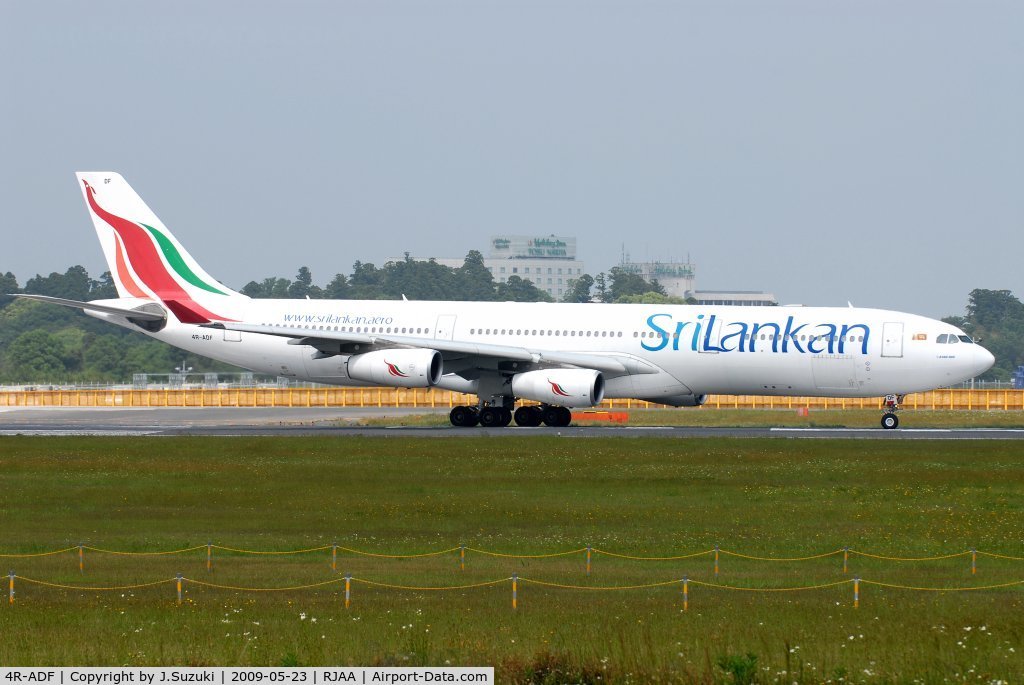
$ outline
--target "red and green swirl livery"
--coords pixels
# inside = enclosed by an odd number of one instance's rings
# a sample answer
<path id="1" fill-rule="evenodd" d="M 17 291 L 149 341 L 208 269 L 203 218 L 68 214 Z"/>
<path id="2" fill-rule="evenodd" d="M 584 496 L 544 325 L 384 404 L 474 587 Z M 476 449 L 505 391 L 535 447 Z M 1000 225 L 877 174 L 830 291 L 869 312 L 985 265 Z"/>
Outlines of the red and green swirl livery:
<path id="1" fill-rule="evenodd" d="M 125 288 L 135 296 L 146 296 L 131 276 L 122 259 L 120 251 L 122 244 L 129 264 L 145 287 L 168 306 L 183 323 L 200 323 L 212 320 L 226 321 L 231 320 L 208 310 L 193 299 L 165 266 L 160 257 L 161 253 L 182 280 L 203 290 L 222 295 L 226 294 L 202 280 L 190 269 L 173 243 L 164 235 L 153 227 L 131 221 L 105 210 L 96 200 L 96 191 L 87 181 L 83 180 L 89 205 L 93 212 L 114 230 L 117 255 L 117 274 Z"/>
<path id="2" fill-rule="evenodd" d="M 550 384 L 553 395 L 554 394 L 557 396 L 566 397 L 570 397 L 569 393 L 568 393 L 557 383 L 548 379 L 548 383 Z"/>
<path id="3" fill-rule="evenodd" d="M 409 378 L 408 374 L 404 373 L 398 366 L 385 360 L 384 361 L 388 368 L 388 372 L 391 376 L 399 378 Z"/>

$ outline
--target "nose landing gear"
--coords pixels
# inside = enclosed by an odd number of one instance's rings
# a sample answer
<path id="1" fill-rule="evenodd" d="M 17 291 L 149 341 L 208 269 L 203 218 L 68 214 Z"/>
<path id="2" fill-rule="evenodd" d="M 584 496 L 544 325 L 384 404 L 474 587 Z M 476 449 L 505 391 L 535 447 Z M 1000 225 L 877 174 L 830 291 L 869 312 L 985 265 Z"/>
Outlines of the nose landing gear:
<path id="1" fill-rule="evenodd" d="M 881 424 L 884 429 L 896 429 L 899 424 L 899 419 L 897 413 L 900 409 L 900 405 L 904 397 L 903 395 L 890 394 L 885 396 L 883 403 L 883 415 L 881 419 Z"/>

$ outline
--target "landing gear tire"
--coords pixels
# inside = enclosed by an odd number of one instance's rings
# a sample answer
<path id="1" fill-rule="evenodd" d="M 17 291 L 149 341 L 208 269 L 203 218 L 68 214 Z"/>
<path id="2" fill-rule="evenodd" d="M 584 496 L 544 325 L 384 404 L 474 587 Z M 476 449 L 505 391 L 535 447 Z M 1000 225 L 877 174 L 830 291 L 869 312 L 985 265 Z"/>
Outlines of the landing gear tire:
<path id="1" fill-rule="evenodd" d="M 500 427 L 506 427 L 510 425 L 513 419 L 513 414 L 511 410 L 507 408 L 501 408 L 501 420 Z"/>
<path id="2" fill-rule="evenodd" d="M 514 416 L 516 424 L 523 427 L 537 427 L 543 422 L 543 412 L 541 408 L 536 406 L 524 406 L 518 408 L 515 412 Z"/>
<path id="3" fill-rule="evenodd" d="M 543 422 L 550 427 L 566 427 L 570 425 L 572 417 L 571 411 L 567 408 L 563 407 L 546 407 L 543 412 Z"/>
<path id="4" fill-rule="evenodd" d="M 480 415 L 475 408 L 466 406 L 455 406 L 450 413 L 449 418 L 452 425 L 458 427 L 474 427 L 480 420 Z"/>
<path id="5" fill-rule="evenodd" d="M 502 425 L 503 415 L 503 409 L 496 407 L 485 407 L 479 411 L 479 422 L 481 426 L 489 428 L 494 427 L 499 427 Z"/>
<path id="6" fill-rule="evenodd" d="M 884 429 L 896 429 L 899 424 L 899 420 L 896 414 L 892 413 L 887 413 L 882 416 L 881 424 Z"/>

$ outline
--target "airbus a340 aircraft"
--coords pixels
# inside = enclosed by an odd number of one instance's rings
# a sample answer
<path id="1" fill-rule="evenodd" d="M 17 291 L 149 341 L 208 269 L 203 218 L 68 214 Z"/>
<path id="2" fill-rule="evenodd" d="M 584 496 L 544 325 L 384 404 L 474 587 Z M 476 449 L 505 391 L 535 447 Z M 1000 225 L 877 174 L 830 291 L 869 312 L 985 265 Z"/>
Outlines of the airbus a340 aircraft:
<path id="1" fill-rule="evenodd" d="M 406 301 L 255 300 L 231 290 L 207 274 L 120 175 L 112 172 L 80 172 L 77 177 L 120 297 L 86 303 L 32 295 L 22 296 L 83 309 L 89 315 L 143 333 L 187 351 L 267 374 L 337 385 L 441 388 L 477 395 L 478 405 L 454 407 L 449 418 L 455 426 L 507 426 L 514 419 L 520 426 L 566 426 L 571 421 L 570 407 L 592 407 L 606 398 L 634 398 L 674 406 L 700 406 L 708 393 L 845 397 L 894 396 L 881 420 L 884 428 L 896 428 L 898 401 L 904 394 L 955 384 L 983 373 L 994 364 L 993 356 L 961 331 L 946 323 L 914 315 L 877 309 Z M 518 399 L 540 402 L 515 409 Z"/>

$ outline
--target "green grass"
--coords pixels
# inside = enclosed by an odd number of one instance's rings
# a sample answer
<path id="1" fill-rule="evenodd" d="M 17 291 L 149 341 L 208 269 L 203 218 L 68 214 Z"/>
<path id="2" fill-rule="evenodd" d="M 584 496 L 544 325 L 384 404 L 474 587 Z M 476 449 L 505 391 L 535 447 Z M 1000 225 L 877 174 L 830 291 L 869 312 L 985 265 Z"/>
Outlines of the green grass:
<path id="1" fill-rule="evenodd" d="M 881 411 L 873 409 L 847 409 L 827 410 L 811 409 L 807 416 L 799 416 L 795 409 L 737 409 L 704 407 L 700 408 L 612 410 L 617 413 L 624 412 L 629 415 L 628 426 L 643 426 L 745 427 L 749 428 L 772 427 L 818 427 L 879 428 Z M 993 410 L 919 410 L 907 409 L 900 414 L 901 425 L 906 428 L 1024 428 L 1024 412 Z M 371 426 L 420 426 L 424 427 L 448 425 L 447 411 L 431 413 L 373 417 L 347 420 L 343 423 Z"/>
<path id="2" fill-rule="evenodd" d="M 413 553 L 466 545 L 505 553 L 542 554 L 591 546 L 633 555 L 668 555 L 721 548 L 761 556 L 805 556 L 846 547 L 889 556 L 930 556 L 976 548 L 1024 557 L 1024 467 L 1018 442 L 928 442 L 702 439 L 570 439 L 539 435 L 520 439 L 476 438 L 449 440 L 342 438 L 0 438 L 0 552 L 33 552 L 77 544 L 140 552 L 215 543 L 261 551 L 339 544 L 380 553 Z M 173 585 L 100 594 L 19 583 L 16 605 L 0 607 L 0 664 L 210 664 L 495 665 L 501 682 L 743 682 L 756 656 L 756 682 L 1015 682 L 1024 671 L 1024 587 L 966 593 L 936 593 L 861 586 L 861 608 L 853 609 L 851 585 L 789 593 L 749 593 L 695 585 L 684 614 L 680 585 L 629 591 L 565 590 L 522 583 L 517 611 L 510 610 L 511 584 L 447 593 L 382 589 L 355 582 L 352 608 L 344 609 L 340 587 L 260 594 L 186 585 L 186 603 L 176 606 Z M 676 561 L 636 561 L 597 555 L 588 579 L 582 554 L 546 559 L 510 559 L 469 553 L 466 571 L 458 570 L 458 554 L 399 560 L 341 555 L 334 575 L 327 550 L 286 557 L 216 553 L 213 573 L 205 571 L 205 551 L 176 556 L 137 557 L 87 553 L 85 574 L 79 574 L 76 554 L 5 560 L 20 576 L 66 584 L 119 585 L 171 578 L 176 574 L 226 585 L 274 587 L 313 583 L 345 575 L 392 584 L 440 586 L 479 582 L 511 576 L 590 587 L 651 583 L 682 578 L 754 588 L 799 586 L 843 580 L 841 555 L 803 562 L 764 562 L 723 555 L 717 582 L 708 556 Z M 885 583 L 934 587 L 985 585 L 1024 579 L 1024 562 L 980 557 L 977 576 L 971 576 L 967 556 L 933 562 L 897 562 L 854 556 L 850 574 Z"/>

